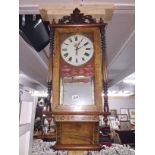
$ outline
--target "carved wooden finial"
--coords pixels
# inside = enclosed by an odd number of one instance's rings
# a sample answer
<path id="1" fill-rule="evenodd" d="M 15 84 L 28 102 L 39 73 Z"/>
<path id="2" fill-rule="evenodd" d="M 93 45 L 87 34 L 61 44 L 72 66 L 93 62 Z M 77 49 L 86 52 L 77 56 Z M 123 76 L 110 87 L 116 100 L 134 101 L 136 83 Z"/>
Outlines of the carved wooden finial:
<path id="1" fill-rule="evenodd" d="M 85 24 L 96 23 L 96 19 L 94 18 L 90 15 L 84 15 L 83 12 L 82 14 L 78 8 L 76 8 L 74 9 L 72 14 L 69 15 L 71 16 L 64 16 L 63 18 L 59 19 L 59 24 Z"/>

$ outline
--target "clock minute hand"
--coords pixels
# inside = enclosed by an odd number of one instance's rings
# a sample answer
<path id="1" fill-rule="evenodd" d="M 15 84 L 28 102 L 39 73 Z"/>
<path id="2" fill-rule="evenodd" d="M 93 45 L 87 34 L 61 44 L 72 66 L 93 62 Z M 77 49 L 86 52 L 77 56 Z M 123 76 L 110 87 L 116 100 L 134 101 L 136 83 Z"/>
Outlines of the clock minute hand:
<path id="1" fill-rule="evenodd" d="M 83 40 L 83 37 L 77 45 L 77 50 L 78 48 L 78 47 Z"/>
<path id="2" fill-rule="evenodd" d="M 82 47 L 77 48 L 77 50 L 83 47 L 84 45 L 85 47 L 88 43 L 87 41 L 86 43 L 81 46 Z"/>
<path id="3" fill-rule="evenodd" d="M 83 40 L 83 38 L 78 42 L 80 43 L 76 44 L 76 50 L 75 48 L 76 52 L 76 55 L 78 55 L 78 47 Z"/>
<path id="4" fill-rule="evenodd" d="M 76 49 L 78 50 L 84 46 L 85 46 L 85 44 L 80 47 Z"/>

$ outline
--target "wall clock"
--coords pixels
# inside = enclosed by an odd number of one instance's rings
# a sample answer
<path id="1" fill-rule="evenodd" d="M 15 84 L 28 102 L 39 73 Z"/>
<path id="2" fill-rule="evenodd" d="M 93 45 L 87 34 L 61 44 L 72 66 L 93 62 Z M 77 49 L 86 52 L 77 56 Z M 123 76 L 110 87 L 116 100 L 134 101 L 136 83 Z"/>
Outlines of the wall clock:
<path id="1" fill-rule="evenodd" d="M 55 21 L 50 25 L 51 29 L 51 55 L 49 61 L 49 67 L 52 71 L 52 87 L 51 110 L 53 115 L 55 115 L 57 139 L 56 145 L 54 147 L 55 149 L 64 150 L 100 150 L 99 141 L 99 115 L 108 114 L 103 110 L 108 109 L 107 93 L 105 93 L 105 104 L 103 103 L 102 98 L 103 82 L 105 87 L 107 82 L 104 80 L 104 74 L 103 69 L 105 69 L 103 61 L 104 59 L 102 58 L 104 54 L 101 54 L 103 45 L 103 40 L 101 32 L 105 26 L 104 22 L 101 20 L 98 24 L 93 17 L 89 15 L 85 15 L 81 14 L 79 9 L 76 8 L 70 16 L 65 16 L 56 23 Z M 107 87 L 104 88 L 105 92 Z"/>
<path id="2" fill-rule="evenodd" d="M 72 27 L 68 28 L 56 28 L 55 31 L 54 45 L 55 45 L 54 49 L 53 72 L 55 76 L 53 76 L 53 92 L 55 92 L 53 95 L 53 100 L 52 109 L 53 113 L 60 114 L 69 113 L 69 112 L 77 114 L 80 112 L 82 114 L 87 114 L 91 113 L 98 114 L 102 112 L 102 82 L 101 73 L 100 50 L 100 32 L 98 28 L 92 27 L 87 27 L 83 28 L 79 27 Z"/>

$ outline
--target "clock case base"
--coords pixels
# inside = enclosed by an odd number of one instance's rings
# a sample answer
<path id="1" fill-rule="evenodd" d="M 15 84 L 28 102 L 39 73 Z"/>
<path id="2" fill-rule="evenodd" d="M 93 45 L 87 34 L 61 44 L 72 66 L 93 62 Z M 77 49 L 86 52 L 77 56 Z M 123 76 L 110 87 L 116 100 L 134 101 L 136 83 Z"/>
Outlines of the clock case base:
<path id="1" fill-rule="evenodd" d="M 97 122 L 56 122 L 56 133 L 57 131 L 56 139 L 56 143 L 54 147 L 53 148 L 57 150 L 98 150 L 100 149 L 99 142 L 99 123 Z"/>
<path id="2" fill-rule="evenodd" d="M 60 144 L 55 144 L 52 148 L 55 150 L 72 150 L 81 151 L 79 150 L 84 151 L 99 151 L 101 149 L 100 145 L 70 145 L 62 144 L 64 145 Z"/>

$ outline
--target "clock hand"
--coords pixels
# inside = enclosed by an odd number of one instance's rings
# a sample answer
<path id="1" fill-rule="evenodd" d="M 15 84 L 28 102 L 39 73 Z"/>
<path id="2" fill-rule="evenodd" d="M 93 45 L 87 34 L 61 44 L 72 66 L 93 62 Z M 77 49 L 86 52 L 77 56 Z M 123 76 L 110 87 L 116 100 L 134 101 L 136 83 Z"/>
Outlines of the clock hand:
<path id="1" fill-rule="evenodd" d="M 75 51 L 76 49 L 76 53 L 74 54 L 78 55 L 78 47 L 83 40 L 83 38 L 79 41 L 78 45 L 77 43 L 75 47 L 76 47 Z"/>
<path id="2" fill-rule="evenodd" d="M 80 47 L 75 50 L 78 50 L 84 46 L 85 46 L 85 44 Z"/>
<path id="3" fill-rule="evenodd" d="M 78 49 L 78 47 L 83 40 L 83 37 L 80 42 L 77 44 L 77 48 L 75 49 Z"/>
<path id="4" fill-rule="evenodd" d="M 77 50 L 83 47 L 84 46 L 88 45 L 89 43 L 90 42 L 85 42 L 87 43 L 84 43 L 81 47 L 77 48 Z"/>

